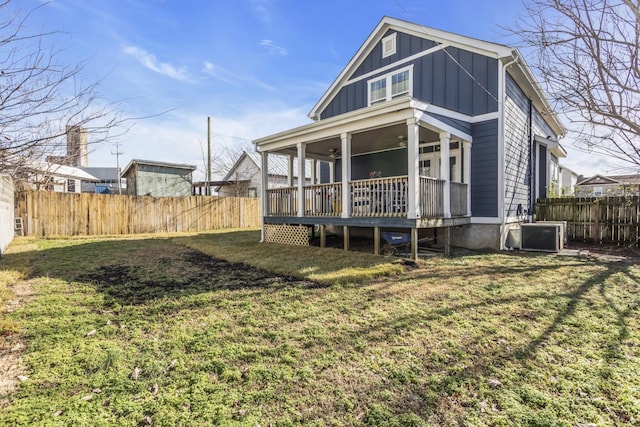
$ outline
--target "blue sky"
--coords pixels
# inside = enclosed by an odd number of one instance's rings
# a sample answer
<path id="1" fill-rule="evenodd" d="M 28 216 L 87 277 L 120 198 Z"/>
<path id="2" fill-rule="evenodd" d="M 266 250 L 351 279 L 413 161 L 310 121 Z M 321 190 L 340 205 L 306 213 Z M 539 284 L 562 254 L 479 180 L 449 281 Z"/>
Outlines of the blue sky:
<path id="1" fill-rule="evenodd" d="M 38 0 L 18 0 L 12 5 L 25 11 L 41 4 L 28 21 L 29 29 L 35 31 L 62 31 L 50 39 L 60 51 L 58 61 L 70 64 L 87 61 L 82 76 L 87 82 L 101 80 L 99 91 L 105 102 L 121 102 L 121 108 L 128 116 L 139 117 L 159 115 L 136 121 L 127 134 L 118 139 L 121 168 L 133 158 L 194 164 L 203 172 L 207 129 L 207 116 L 211 116 L 214 153 L 225 147 L 247 146 L 246 141 L 310 122 L 306 115 L 368 36 L 382 17 L 386 15 L 489 41 L 510 44 L 499 25 L 509 26 L 521 12 L 518 0 L 463 1 L 459 0 L 374 0 L 367 1 L 331 0 L 312 2 L 288 0 L 55 0 L 44 3 Z M 564 164 L 579 173 L 605 172 L 602 159 L 571 151 Z M 115 166 L 115 145 L 94 146 L 89 158 L 90 166 Z M 569 140 L 563 144 L 571 149 Z"/>

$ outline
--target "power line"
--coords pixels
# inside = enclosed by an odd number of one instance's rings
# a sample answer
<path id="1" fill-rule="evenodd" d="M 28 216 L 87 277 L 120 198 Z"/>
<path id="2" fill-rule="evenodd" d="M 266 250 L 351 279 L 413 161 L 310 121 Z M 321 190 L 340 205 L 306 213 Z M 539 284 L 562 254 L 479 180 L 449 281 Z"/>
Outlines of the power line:
<path id="1" fill-rule="evenodd" d="M 492 93 L 467 70 L 446 48 L 442 49 L 449 58 L 466 74 L 485 92 L 499 104 L 501 103 L 499 99 Z M 436 38 L 431 34 L 429 33 L 427 27 L 417 23 L 417 19 L 410 13 L 407 10 L 400 2 L 399 0 L 394 0 L 397 6 L 403 11 L 405 15 L 413 21 L 415 21 L 418 26 L 424 34 L 432 39 Z M 433 41 L 438 45 L 442 44 L 433 39 Z"/>

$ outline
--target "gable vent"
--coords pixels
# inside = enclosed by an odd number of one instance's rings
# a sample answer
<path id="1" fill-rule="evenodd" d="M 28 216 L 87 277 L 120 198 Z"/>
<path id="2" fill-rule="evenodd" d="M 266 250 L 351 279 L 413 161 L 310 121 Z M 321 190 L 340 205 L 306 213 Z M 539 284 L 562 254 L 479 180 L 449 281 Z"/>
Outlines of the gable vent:
<path id="1" fill-rule="evenodd" d="M 387 36 L 382 39 L 382 57 L 385 58 L 392 55 L 396 53 L 397 47 L 396 49 L 397 41 L 397 33 L 394 33 Z"/>

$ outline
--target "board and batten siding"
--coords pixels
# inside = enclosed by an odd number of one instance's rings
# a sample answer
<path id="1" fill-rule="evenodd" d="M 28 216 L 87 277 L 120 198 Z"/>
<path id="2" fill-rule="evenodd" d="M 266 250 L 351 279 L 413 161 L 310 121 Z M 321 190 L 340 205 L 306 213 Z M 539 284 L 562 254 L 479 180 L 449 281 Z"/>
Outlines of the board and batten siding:
<path id="1" fill-rule="evenodd" d="M 382 59 L 381 43 L 377 44 L 350 78 L 355 79 L 365 74 L 371 73 L 380 68 L 399 62 L 397 66 L 343 86 L 319 116 L 323 119 L 367 107 L 368 95 L 367 81 L 411 65 L 413 66 L 413 98 L 450 110 L 469 115 L 479 115 L 497 111 L 498 83 L 498 75 L 499 69 L 497 60 L 480 54 L 453 47 L 438 50 L 409 62 L 400 62 L 408 57 L 436 46 L 433 41 L 398 32 L 398 48 L 396 54 Z M 472 74 L 472 78 L 465 70 Z"/>
<path id="2" fill-rule="evenodd" d="M 507 218 L 517 216 L 518 205 L 530 212 L 531 208 L 530 203 L 531 198 L 530 187 L 531 155 L 529 105 L 529 100 L 511 77 L 507 75 L 506 84 L 505 121 L 504 119 L 505 169 L 504 179 L 505 195 L 504 214 Z"/>
<path id="3" fill-rule="evenodd" d="M 472 124 L 473 143 L 471 151 L 471 212 L 474 217 L 498 217 L 498 119 Z"/>

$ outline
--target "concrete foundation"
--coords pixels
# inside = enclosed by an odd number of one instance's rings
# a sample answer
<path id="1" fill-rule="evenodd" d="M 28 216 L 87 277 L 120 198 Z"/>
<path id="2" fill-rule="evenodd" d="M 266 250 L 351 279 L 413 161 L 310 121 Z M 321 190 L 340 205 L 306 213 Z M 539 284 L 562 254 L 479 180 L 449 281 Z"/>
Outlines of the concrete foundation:
<path id="1" fill-rule="evenodd" d="M 501 225 L 497 224 L 469 224 L 452 228 L 452 233 L 451 237 L 453 246 L 461 247 L 469 249 L 488 249 L 499 250 L 500 246 L 501 232 L 500 234 Z"/>

